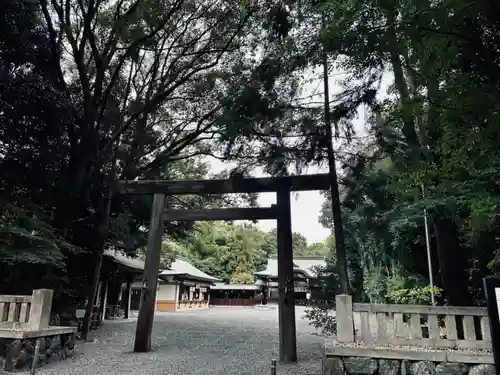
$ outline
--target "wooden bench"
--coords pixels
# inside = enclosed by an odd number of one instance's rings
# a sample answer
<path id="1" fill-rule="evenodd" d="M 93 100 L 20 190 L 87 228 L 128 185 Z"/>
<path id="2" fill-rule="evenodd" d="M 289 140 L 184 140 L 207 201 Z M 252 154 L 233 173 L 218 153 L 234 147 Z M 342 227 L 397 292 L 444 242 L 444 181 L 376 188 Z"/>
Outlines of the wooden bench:
<path id="1" fill-rule="evenodd" d="M 0 356 L 0 370 L 14 371 L 27 365 L 30 360 L 31 351 L 26 348 L 33 348 L 36 340 L 40 340 L 41 344 L 40 356 L 42 360 L 65 357 L 73 351 L 77 327 L 49 326 L 51 314 L 53 291 L 48 289 L 33 290 L 32 296 L 12 295 L 0 295 L 0 353 L 4 353 L 4 357 Z"/>

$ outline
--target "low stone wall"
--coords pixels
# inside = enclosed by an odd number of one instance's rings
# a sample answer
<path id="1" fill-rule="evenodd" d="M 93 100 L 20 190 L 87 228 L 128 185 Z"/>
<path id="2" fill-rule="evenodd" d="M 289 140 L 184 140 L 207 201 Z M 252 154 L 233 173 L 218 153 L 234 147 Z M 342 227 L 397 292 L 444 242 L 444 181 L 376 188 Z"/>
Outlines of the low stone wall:
<path id="1" fill-rule="evenodd" d="M 395 360 L 385 359 L 378 359 L 362 357 L 329 357 L 324 359 L 323 368 L 323 375 L 496 375 L 494 365 L 488 364 L 441 363 L 426 361 Z"/>
<path id="2" fill-rule="evenodd" d="M 35 348 L 37 338 L 18 339 L 0 338 L 0 370 L 12 371 L 30 368 L 32 364 Z M 75 346 L 75 334 L 70 333 L 39 338 L 40 342 L 40 348 L 38 360 L 38 367 L 50 362 L 62 360 L 73 354 Z"/>

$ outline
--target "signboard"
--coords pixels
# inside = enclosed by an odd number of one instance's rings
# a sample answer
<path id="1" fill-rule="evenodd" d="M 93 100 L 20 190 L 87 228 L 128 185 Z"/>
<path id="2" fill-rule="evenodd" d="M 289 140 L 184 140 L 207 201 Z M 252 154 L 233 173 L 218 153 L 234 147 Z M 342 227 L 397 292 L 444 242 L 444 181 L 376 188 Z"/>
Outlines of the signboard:
<path id="1" fill-rule="evenodd" d="M 490 324 L 491 337 L 496 374 L 500 375 L 500 314 L 499 316 L 500 308 L 500 278 L 484 278 L 483 280 Z"/>

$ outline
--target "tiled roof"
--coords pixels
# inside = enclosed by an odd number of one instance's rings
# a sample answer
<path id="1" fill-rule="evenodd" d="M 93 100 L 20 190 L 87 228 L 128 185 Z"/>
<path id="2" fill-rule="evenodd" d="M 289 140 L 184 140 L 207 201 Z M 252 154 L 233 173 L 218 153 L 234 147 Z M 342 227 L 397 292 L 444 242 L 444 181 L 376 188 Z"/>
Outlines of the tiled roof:
<path id="1" fill-rule="evenodd" d="M 297 256 L 293 258 L 294 270 L 301 271 L 309 277 L 314 278 L 318 276 L 313 268 L 320 267 L 326 267 L 326 262 L 324 257 L 316 256 Z M 258 276 L 277 277 L 278 273 L 278 265 L 277 256 L 271 256 L 268 260 L 266 269 L 262 271 L 254 273 Z"/>
<path id="2" fill-rule="evenodd" d="M 220 280 L 205 273 L 195 267 L 186 261 L 178 259 L 171 263 L 170 269 L 161 271 L 160 276 L 184 276 L 199 280 L 206 281 L 215 282 Z M 111 257 L 116 262 L 126 267 L 134 269 L 138 271 L 144 271 L 144 261 L 138 258 L 131 258 L 118 251 L 107 250 L 104 252 L 105 256 Z"/>
<path id="3" fill-rule="evenodd" d="M 109 250 L 105 250 L 104 253 L 105 256 L 112 258 L 115 262 L 120 264 L 126 267 L 134 269 L 138 271 L 143 271 L 144 269 L 144 261 L 138 258 L 133 258 L 129 257 L 118 251 Z"/>
<path id="4" fill-rule="evenodd" d="M 216 283 L 215 285 L 210 288 L 213 290 L 260 290 L 261 286 L 254 284 L 232 284 Z"/>
<path id="5" fill-rule="evenodd" d="M 220 280 L 205 273 L 198 269 L 194 266 L 188 262 L 183 260 L 178 259 L 171 263 L 170 270 L 165 270 L 160 273 L 160 277 L 163 276 L 187 276 L 199 280 L 215 282 Z"/>

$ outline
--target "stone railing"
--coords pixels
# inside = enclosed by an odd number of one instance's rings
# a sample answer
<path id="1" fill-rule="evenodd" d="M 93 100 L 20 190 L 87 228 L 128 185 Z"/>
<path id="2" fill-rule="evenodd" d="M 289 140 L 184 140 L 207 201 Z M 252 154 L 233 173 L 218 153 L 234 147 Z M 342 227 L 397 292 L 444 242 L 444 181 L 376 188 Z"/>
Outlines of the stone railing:
<path id="1" fill-rule="evenodd" d="M 53 294 L 53 290 L 43 289 L 34 290 L 31 296 L 4 295 L 0 295 L 0 332 L 3 330 L 37 330 L 49 327 L 49 324 Z"/>
<path id="2" fill-rule="evenodd" d="M 43 364 L 52 360 L 64 359 L 73 352 L 77 327 L 50 326 L 53 291 L 46 289 L 33 290 L 32 296 L 0 295 L 0 370 L 12 371 L 30 366 L 33 360 L 33 353 L 37 339 L 40 343 L 39 363 Z"/>
<path id="3" fill-rule="evenodd" d="M 335 338 L 325 340 L 325 367 L 340 366 L 348 372 L 347 368 L 360 363 L 374 368 L 379 366 L 386 369 L 390 360 L 400 362 L 391 362 L 390 366 L 402 367 L 402 360 L 406 365 L 426 368 L 441 363 L 447 364 L 454 363 L 464 368 L 473 365 L 480 365 L 491 370 L 493 362 L 489 320 L 486 308 L 476 307 L 456 307 L 352 303 L 351 296 L 341 295 L 336 297 L 336 310 L 337 334 Z M 379 374 L 384 375 L 387 371 L 379 369 Z M 362 373 L 371 374 L 371 369 Z M 330 371 L 323 374 L 334 374 Z M 473 375 L 475 370 L 470 367 Z M 421 362 L 429 363 L 416 365 Z"/>
<path id="4" fill-rule="evenodd" d="M 414 346 L 435 349 L 463 349 L 468 350 L 491 349 L 491 342 L 489 320 L 486 308 L 478 307 L 459 307 L 377 304 L 352 303 L 351 296 L 344 296 L 336 297 L 337 325 L 337 339 L 339 343 L 361 342 L 368 346 L 386 345 L 401 346 Z M 355 313 L 359 313 L 359 319 L 354 318 Z M 376 326 L 376 330 L 372 330 L 373 326 Z"/>

